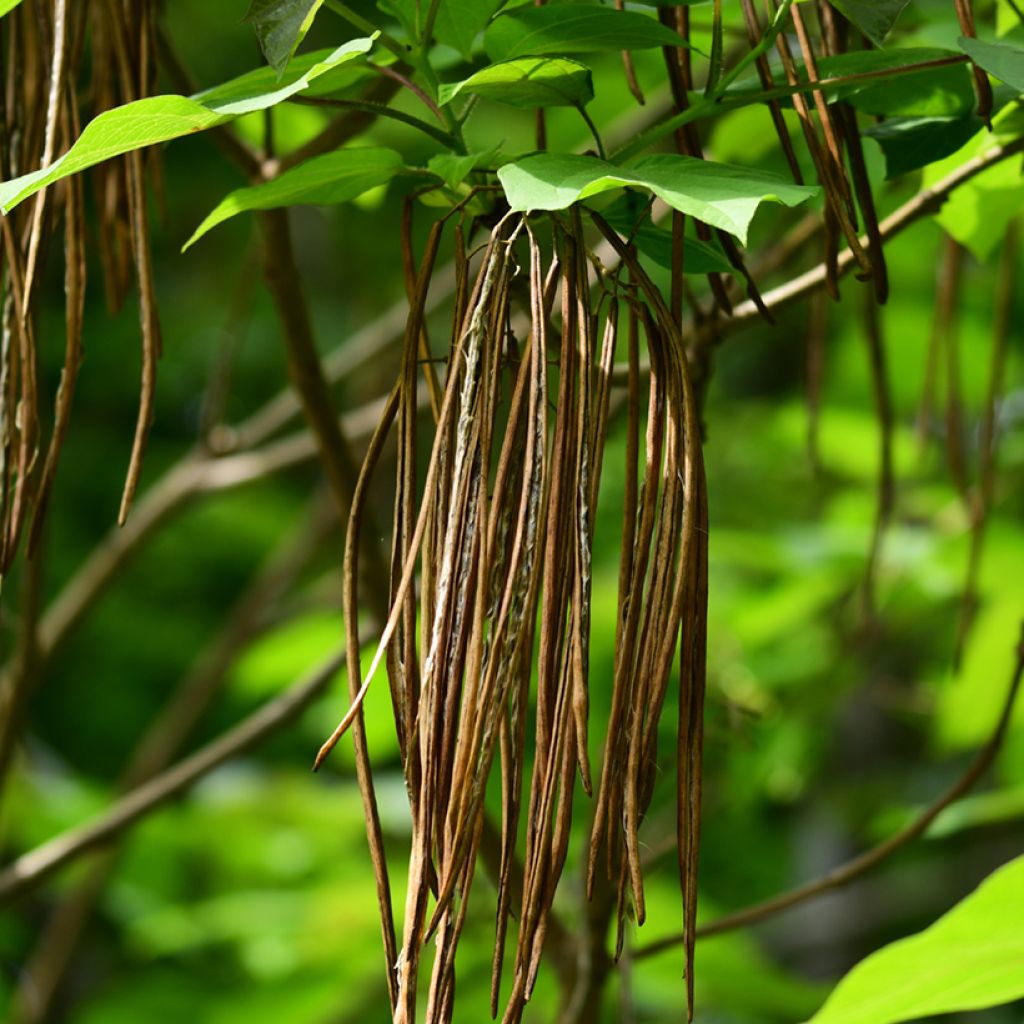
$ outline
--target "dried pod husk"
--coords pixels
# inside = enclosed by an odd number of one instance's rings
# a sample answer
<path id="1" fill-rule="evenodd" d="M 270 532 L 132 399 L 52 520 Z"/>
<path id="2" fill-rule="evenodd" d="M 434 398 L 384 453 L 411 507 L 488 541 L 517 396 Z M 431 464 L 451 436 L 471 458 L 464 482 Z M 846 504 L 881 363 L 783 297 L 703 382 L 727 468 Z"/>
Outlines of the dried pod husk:
<path id="1" fill-rule="evenodd" d="M 442 225 L 432 231 L 417 274 L 406 259 L 410 312 L 401 371 L 380 436 L 394 419 L 397 429 L 391 607 L 376 655 L 361 681 L 354 647 L 351 653 L 351 707 L 321 757 L 348 726 L 360 723 L 360 703 L 379 665 L 387 668 L 412 817 L 409 877 L 401 935 L 392 940 L 384 895 L 389 892 L 370 778 L 361 770 L 385 939 L 395 969 L 391 981 L 395 1022 L 413 1024 L 423 978 L 427 1021 L 436 1024 L 454 1019 L 457 953 L 483 842 L 497 888 L 491 1010 L 509 1024 L 519 1021 L 536 983 L 575 822 L 591 820 L 590 715 L 590 622 L 594 521 L 604 463 L 620 318 L 630 322 L 631 395 L 639 392 L 639 343 L 645 339 L 652 362 L 643 464 L 639 459 L 640 410 L 630 409 L 627 477 L 632 476 L 620 575 L 620 628 L 612 684 L 613 726 L 598 742 L 605 747 L 590 854 L 592 886 L 597 849 L 612 870 L 594 912 L 644 915 L 638 834 L 654 790 L 658 724 L 669 693 L 673 658 L 680 636 L 684 645 L 682 743 L 685 921 L 693 918 L 699 809 L 700 715 L 704 675 L 696 670 L 702 633 L 703 481 L 697 413 L 678 327 L 633 259 L 626 261 L 636 283 L 622 296 L 594 302 L 594 269 L 580 212 L 535 222 L 509 214 L 491 232 L 481 252 L 461 256 L 453 336 L 423 485 L 417 489 L 417 448 L 425 434 L 414 418 L 425 337 L 423 311 Z M 348 534 L 346 615 L 357 609 L 358 520 Z M 501 778 L 501 827 L 488 821 L 485 797 L 491 775 Z"/>
<path id="2" fill-rule="evenodd" d="M 85 275 L 84 183 L 77 175 L 40 191 L 32 200 L 3 217 L 3 339 L 0 374 L 0 573 L 8 570 L 28 525 L 30 556 L 38 543 L 61 452 L 69 430 L 76 378 L 83 354 Z M 16 8 L 3 18 L 2 139 L 0 143 L 0 169 L 5 179 L 51 164 L 80 134 L 80 68 L 87 62 L 92 79 L 83 90 L 96 113 L 151 93 L 155 80 L 155 5 L 151 0 L 127 5 L 108 0 L 87 5 L 56 0 Z M 93 176 L 98 189 L 98 234 L 111 307 L 120 306 L 133 270 L 138 284 L 143 358 L 139 413 L 120 516 L 122 522 L 138 481 L 154 401 L 156 361 L 161 348 L 150 254 L 148 213 L 145 198 L 147 163 L 138 152 L 97 168 Z M 64 224 L 65 335 L 64 364 L 51 400 L 37 372 L 36 309 L 44 267 Z M 39 413 L 52 403 L 53 419 L 49 432 Z"/>

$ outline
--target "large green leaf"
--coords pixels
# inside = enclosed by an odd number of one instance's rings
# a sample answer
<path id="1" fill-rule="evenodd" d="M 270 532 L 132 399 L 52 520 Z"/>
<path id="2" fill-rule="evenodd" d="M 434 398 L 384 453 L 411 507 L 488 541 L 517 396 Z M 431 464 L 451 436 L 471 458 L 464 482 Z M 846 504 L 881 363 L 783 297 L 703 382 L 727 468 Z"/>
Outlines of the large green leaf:
<path id="1" fill-rule="evenodd" d="M 253 26 L 262 51 L 268 63 L 279 73 L 283 71 L 310 27 L 324 0 L 253 0 L 244 19 Z"/>
<path id="2" fill-rule="evenodd" d="M 829 103 L 842 100 L 867 113 L 888 116 L 919 117 L 956 116 L 970 111 L 977 105 L 969 69 L 958 51 L 933 47 L 908 47 L 888 50 L 855 50 L 818 59 L 817 71 L 822 79 L 856 79 L 837 85 L 826 85 L 823 91 Z M 748 97 L 755 103 L 761 92 L 761 84 L 754 75 L 745 78 L 728 91 L 727 97 Z M 801 62 L 798 66 L 802 74 L 807 74 Z"/>
<path id="3" fill-rule="evenodd" d="M 1024 93 L 1024 48 L 1006 43 L 991 43 L 976 39 L 961 37 L 958 44 L 975 64 L 1019 92 Z"/>
<path id="4" fill-rule="evenodd" d="M 555 55 L 651 48 L 662 46 L 685 46 L 679 35 L 645 14 L 583 4 L 558 4 L 540 7 L 529 6 L 517 8 L 496 18 L 485 32 L 484 47 L 489 57 L 496 61 L 522 56 Z"/>
<path id="5" fill-rule="evenodd" d="M 191 97 L 167 95 L 146 98 L 106 111 L 90 121 L 70 149 L 46 168 L 0 183 L 0 210 L 6 213 L 38 191 L 54 182 L 124 153 L 210 129 L 244 114 L 270 107 L 309 87 L 314 80 L 335 68 L 367 52 L 372 46 L 372 36 L 349 41 L 319 60 L 294 61 L 279 82 L 271 86 L 268 81 L 269 69 L 262 69 Z"/>
<path id="6" fill-rule="evenodd" d="M 855 75 L 876 75 L 890 70 L 893 74 L 883 80 L 869 77 L 864 82 L 835 87 L 829 91 L 829 99 L 844 99 L 866 113 L 887 116 L 955 116 L 972 111 L 976 101 L 968 68 L 962 63 L 910 71 L 900 70 L 958 57 L 956 51 L 930 47 L 914 47 L 889 50 L 859 50 L 820 59 L 818 69 L 821 77 L 843 77 Z"/>
<path id="7" fill-rule="evenodd" d="M 403 168 L 402 156 L 394 150 L 381 147 L 340 149 L 309 160 L 264 183 L 236 190 L 224 198 L 203 221 L 183 247 L 188 248 L 215 226 L 242 212 L 275 208 L 297 204 L 328 205 L 348 201 L 377 186 L 386 183 Z"/>
<path id="8" fill-rule="evenodd" d="M 761 202 L 773 200 L 793 207 L 816 195 L 817 189 L 793 184 L 780 176 L 743 167 L 710 162 L 688 157 L 664 154 L 647 157 L 626 169 L 589 156 L 538 154 L 500 168 L 498 176 L 512 209 L 520 211 L 564 209 L 576 202 L 609 190 L 626 187 L 638 187 L 652 192 L 673 208 L 735 235 L 745 242 L 750 222 Z"/>
<path id="9" fill-rule="evenodd" d="M 995 252 L 1004 237 L 1007 226 L 1024 208 L 1024 181 L 1020 156 L 995 164 L 956 189 L 941 207 L 935 218 L 950 235 L 969 249 L 978 260 L 985 261 Z M 922 184 L 927 189 L 969 161 L 991 150 L 1001 138 L 1017 138 L 1024 129 L 1024 113 L 1014 104 L 1001 111 L 993 120 L 993 132 L 982 129 L 964 146 L 948 158 L 928 165 L 924 172 Z"/>
<path id="10" fill-rule="evenodd" d="M 958 117 L 910 118 L 892 118 L 866 129 L 862 134 L 875 140 L 882 150 L 886 163 L 886 178 L 891 179 L 929 165 L 954 153 L 969 141 L 983 126 L 979 118 L 972 113 Z"/>
<path id="11" fill-rule="evenodd" d="M 462 82 L 441 86 L 439 99 L 444 105 L 462 93 L 473 94 L 517 107 L 534 108 L 557 106 L 583 106 L 593 98 L 592 74 L 589 68 L 574 60 L 562 57 L 525 57 L 502 62 L 485 67 Z"/>
<path id="12" fill-rule="evenodd" d="M 348 87 L 362 75 L 372 75 L 364 63 L 354 60 L 368 52 L 375 36 L 352 40 L 335 49 L 322 49 L 295 57 L 280 77 L 269 67 L 258 68 L 194 95 L 192 99 L 219 112 L 240 115 L 264 109 L 289 98 L 299 92 L 320 95 Z"/>
<path id="13" fill-rule="evenodd" d="M 467 59 L 471 59 L 473 46 L 477 37 L 483 30 L 494 13 L 501 6 L 502 0 L 443 0 L 438 7 L 434 28 L 434 35 L 437 41 L 455 49 Z"/>
<path id="14" fill-rule="evenodd" d="M 833 0 L 833 6 L 877 45 L 881 46 L 903 11 L 908 6 L 909 0 Z"/>
<path id="15" fill-rule="evenodd" d="M 954 1012 L 976 1010 L 1007 1003 L 1024 995 L 1024 856 L 998 869 L 975 891 L 925 931 L 886 946 L 857 965 L 839 984 L 820 1011 L 812 1019 L 812 1024 L 888 1024 Z"/>
<path id="16" fill-rule="evenodd" d="M 0 17 L 8 13 L 19 5 L 23 0 L 0 0 Z"/>

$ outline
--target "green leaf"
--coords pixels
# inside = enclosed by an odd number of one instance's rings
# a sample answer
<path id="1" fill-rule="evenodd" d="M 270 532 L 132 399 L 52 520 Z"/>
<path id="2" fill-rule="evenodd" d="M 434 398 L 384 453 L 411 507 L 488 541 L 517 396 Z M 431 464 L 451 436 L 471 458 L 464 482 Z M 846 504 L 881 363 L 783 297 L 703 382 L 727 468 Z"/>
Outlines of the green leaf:
<path id="1" fill-rule="evenodd" d="M 438 154 L 428 160 L 427 169 L 441 178 L 450 189 L 455 190 L 471 172 L 481 167 L 493 166 L 499 159 L 499 147 L 490 150 L 474 152 L 466 155 L 447 153 Z"/>
<path id="2" fill-rule="evenodd" d="M 780 176 L 743 167 L 709 162 L 694 158 L 664 154 L 646 157 L 629 168 L 622 168 L 590 156 L 539 154 L 504 166 L 497 173 L 512 210 L 520 211 L 564 209 L 576 202 L 612 189 L 636 186 L 652 192 L 673 208 L 737 236 L 745 243 L 749 225 L 759 205 L 765 201 L 775 201 L 793 207 L 818 193 L 816 188 L 794 185 Z"/>
<path id="3" fill-rule="evenodd" d="M 970 250 L 979 261 L 986 261 L 1000 245 L 1008 225 L 1024 208 L 1024 182 L 1021 157 L 1017 157 L 999 162 L 956 189 L 934 217 L 945 231 Z M 989 151 L 1003 134 L 1018 135 L 1022 127 L 1022 114 L 1015 103 L 1000 112 L 993 120 L 993 133 L 983 128 L 969 142 L 950 157 L 927 166 L 921 184 L 927 189 L 968 161 Z"/>
<path id="4" fill-rule="evenodd" d="M 269 68 L 253 72 L 191 97 L 168 95 L 145 98 L 104 112 L 89 122 L 70 149 L 46 168 L 0 183 L 0 209 L 5 213 L 49 184 L 122 154 L 213 128 L 244 114 L 268 108 L 307 88 L 317 78 L 368 51 L 372 47 L 373 37 L 350 40 L 314 63 L 294 61 L 280 82 L 267 89 Z"/>
<path id="5" fill-rule="evenodd" d="M 671 270 L 673 265 L 673 232 L 653 225 L 648 215 L 647 203 L 641 201 L 638 193 L 628 192 L 601 212 L 605 220 L 625 238 L 632 239 L 641 253 L 666 269 Z M 711 273 L 732 273 L 734 269 L 725 254 L 717 244 L 710 244 L 688 236 L 683 237 L 683 270 L 685 274 L 704 275 Z"/>
<path id="6" fill-rule="evenodd" d="M 253 0 L 244 20 L 253 26 L 261 49 L 268 63 L 280 74 L 285 68 L 310 27 L 324 0 Z"/>
<path id="7" fill-rule="evenodd" d="M 472 57 L 473 45 L 478 35 L 483 31 L 491 17 L 501 5 L 502 0 L 443 0 L 438 7 L 434 28 L 434 35 L 437 41 L 455 49 L 468 60 Z"/>
<path id="8" fill-rule="evenodd" d="M 886 1024 L 955 1012 L 976 1010 L 1008 1003 L 1024 995 L 1024 856 L 1009 863 L 990 875 L 980 887 L 925 931 L 887 946 L 862 961 L 842 980 L 810 1024 Z"/>
<path id="9" fill-rule="evenodd" d="M 194 95 L 193 100 L 220 113 L 238 116 L 267 108 L 311 87 L 332 84 L 337 72 L 348 78 L 348 70 L 345 65 L 370 51 L 377 34 L 373 36 L 353 39 L 332 50 L 320 50 L 294 59 L 279 80 L 268 67 L 257 69 Z"/>
<path id="10" fill-rule="evenodd" d="M 18 6 L 23 0 L 0 0 L 0 17 L 8 13 Z"/>
<path id="11" fill-rule="evenodd" d="M 393 150 L 381 147 L 366 148 L 340 149 L 309 160 L 264 183 L 236 190 L 225 197 L 203 221 L 183 247 L 183 252 L 215 226 L 242 212 L 275 208 L 297 204 L 318 205 L 336 204 L 353 199 L 372 188 L 384 184 L 403 169 L 402 155 Z"/>
<path id="12" fill-rule="evenodd" d="M 908 6 L 909 0 L 833 0 L 833 6 L 866 35 L 875 45 L 881 46 L 903 11 Z"/>
<path id="13" fill-rule="evenodd" d="M 895 50 L 864 50 L 823 58 L 819 62 L 819 72 L 822 77 L 841 77 L 893 71 L 893 75 L 885 80 L 869 79 L 865 82 L 835 87 L 827 91 L 830 100 L 845 99 L 862 112 L 884 116 L 955 116 L 973 111 L 976 101 L 969 71 L 964 63 L 900 73 L 900 69 L 958 56 L 956 51 L 929 47 L 914 47 Z"/>
<path id="14" fill-rule="evenodd" d="M 559 106 L 582 106 L 589 102 L 594 96 L 591 71 L 584 65 L 571 59 L 562 57 L 527 57 L 502 62 L 485 67 L 462 82 L 441 86 L 439 97 L 441 103 L 446 104 L 462 93 L 473 94 L 517 107 L 532 108 Z"/>
<path id="15" fill-rule="evenodd" d="M 976 39 L 961 37 L 958 41 L 960 47 L 974 63 L 996 78 L 1010 86 L 1020 93 L 1024 93 L 1024 48 L 1006 43 L 990 43 Z"/>
<path id="16" fill-rule="evenodd" d="M 921 168 L 954 153 L 969 141 L 983 126 L 980 118 L 971 113 L 960 117 L 910 118 L 892 118 L 864 130 L 863 134 L 875 140 L 882 150 L 886 163 L 886 179 L 892 179 Z"/>
<path id="17" fill-rule="evenodd" d="M 522 56 L 555 55 L 640 49 L 664 46 L 686 46 L 679 35 L 645 14 L 580 4 L 559 4 L 550 6 L 517 8 L 496 18 L 484 34 L 484 48 L 490 58 L 496 61 Z"/>
<path id="18" fill-rule="evenodd" d="M 1007 823 L 1024 818 L 1024 787 L 1017 787 L 992 791 L 962 798 L 944 809 L 932 823 L 925 834 L 927 839 L 943 839 L 967 830 Z"/>

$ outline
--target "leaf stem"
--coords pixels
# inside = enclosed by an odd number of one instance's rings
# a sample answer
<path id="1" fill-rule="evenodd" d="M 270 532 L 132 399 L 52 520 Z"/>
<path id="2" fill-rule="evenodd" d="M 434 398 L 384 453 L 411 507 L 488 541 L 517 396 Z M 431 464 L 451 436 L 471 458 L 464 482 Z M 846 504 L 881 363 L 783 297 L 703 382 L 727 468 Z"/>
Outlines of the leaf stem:
<path id="1" fill-rule="evenodd" d="M 289 98 L 288 102 L 312 106 L 318 106 L 366 111 L 381 117 L 397 121 L 415 128 L 451 149 L 459 150 L 462 143 L 451 134 L 415 116 L 389 106 L 366 100 L 353 100 L 323 97 L 305 97 L 298 95 Z"/>
<path id="2" fill-rule="evenodd" d="M 376 34 L 382 44 L 402 61 L 409 61 L 411 54 L 411 48 L 405 45 L 339 0 L 324 0 L 324 5 L 338 15 L 360 30 L 370 35 Z"/>
<path id="3" fill-rule="evenodd" d="M 439 0 L 432 0 L 419 50 L 404 44 L 353 10 L 341 0 L 324 0 L 325 6 L 360 30 L 372 35 L 376 33 L 381 43 L 402 61 L 409 64 L 422 75 L 428 87 L 427 101 L 432 111 L 438 114 L 448 129 L 448 133 L 438 133 L 432 130 L 427 132 L 454 152 L 465 154 L 467 150 L 462 134 L 461 125 L 451 110 L 438 105 L 438 80 L 426 53 Z M 376 111 L 382 116 L 391 116 L 397 120 L 404 120 L 417 127 L 423 128 L 423 123 L 418 121 L 412 122 L 398 112 L 385 113 L 383 109 Z"/>
<path id="4" fill-rule="evenodd" d="M 599 156 L 602 160 L 607 158 L 606 150 L 599 132 L 596 125 L 586 110 L 584 104 L 580 103 L 575 105 L 577 110 L 587 126 L 595 142 Z"/>

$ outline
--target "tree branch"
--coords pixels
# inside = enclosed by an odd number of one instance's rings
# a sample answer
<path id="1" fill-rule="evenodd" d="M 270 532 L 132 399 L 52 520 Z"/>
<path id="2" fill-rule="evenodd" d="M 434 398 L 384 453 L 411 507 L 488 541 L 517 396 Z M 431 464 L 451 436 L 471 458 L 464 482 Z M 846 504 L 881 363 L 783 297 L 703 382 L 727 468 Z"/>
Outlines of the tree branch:
<path id="1" fill-rule="evenodd" d="M 225 682 L 239 655 L 268 625 L 275 608 L 322 543 L 336 519 L 329 501 L 322 492 L 314 500 L 312 508 L 253 576 L 223 624 L 183 678 L 154 721 L 137 742 L 121 781 L 121 790 L 130 790 L 166 769 Z M 54 1002 L 86 928 L 93 909 L 118 863 L 118 848 L 114 844 L 92 864 L 84 879 L 59 901 L 40 930 L 34 950 L 24 964 L 13 999 L 13 1018 L 20 1024 L 39 1024 L 49 1019 Z"/>
<path id="2" fill-rule="evenodd" d="M 128 793 L 91 821 L 71 829 L 19 857 L 0 873 L 0 905 L 36 886 L 58 869 L 80 855 L 104 844 L 123 830 L 188 788 L 220 765 L 262 742 L 294 718 L 322 692 L 344 664 L 345 648 L 339 648 L 319 666 L 281 695 L 268 702 L 227 732 L 175 766 Z"/>
<path id="3" fill-rule="evenodd" d="M 1024 673 L 1024 636 L 1016 651 L 1016 662 L 1008 692 L 993 732 L 962 776 L 944 793 L 929 805 L 901 830 L 886 840 L 816 879 L 761 902 L 729 914 L 698 927 L 696 932 L 697 938 L 705 938 L 747 926 L 775 915 L 833 889 L 841 887 L 866 873 L 923 834 L 940 813 L 973 788 L 992 764 L 1004 740 Z M 683 936 L 679 934 L 654 942 L 636 951 L 634 959 L 649 957 L 682 944 Z"/>
<path id="4" fill-rule="evenodd" d="M 889 241 L 924 216 L 936 213 L 955 190 L 975 177 L 1004 160 L 1024 152 L 1024 138 L 1009 143 L 995 146 L 967 162 L 929 188 L 922 190 L 881 222 L 879 228 L 882 241 Z M 756 305 L 748 300 L 737 306 L 731 317 L 699 326 L 691 325 L 689 335 L 692 339 L 691 347 L 699 350 L 740 331 L 754 321 L 761 319 L 761 313 Z M 803 274 L 763 294 L 763 302 L 770 312 L 775 313 L 824 286 L 826 279 L 826 265 L 822 263 Z M 848 248 L 839 253 L 837 269 L 839 276 L 845 276 L 855 265 L 853 253 Z M 865 245 L 870 244 L 866 236 L 860 240 Z"/>
<path id="5" fill-rule="evenodd" d="M 310 315 L 304 296 L 293 248 L 287 209 L 271 209 L 259 213 L 264 239 L 264 260 L 265 276 L 283 331 L 290 379 L 301 400 L 304 414 L 317 441 L 323 467 L 342 518 L 346 517 L 350 508 L 358 473 L 348 442 L 343 433 L 314 340 Z M 387 585 L 389 576 L 381 550 L 369 540 L 364 546 L 367 573 L 366 577 L 377 614 L 386 616 L 389 600 Z M 377 537 L 377 530 L 368 530 L 365 537 Z"/>

